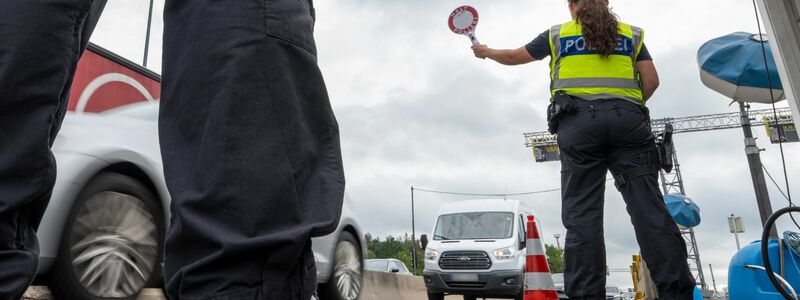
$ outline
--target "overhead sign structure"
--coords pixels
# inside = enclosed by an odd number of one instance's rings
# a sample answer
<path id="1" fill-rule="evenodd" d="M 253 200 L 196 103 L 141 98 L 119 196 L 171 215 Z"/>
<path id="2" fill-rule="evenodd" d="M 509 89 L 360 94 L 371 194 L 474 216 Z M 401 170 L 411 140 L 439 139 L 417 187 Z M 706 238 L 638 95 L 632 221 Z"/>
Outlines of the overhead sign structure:
<path id="1" fill-rule="evenodd" d="M 473 45 L 478 45 L 479 41 L 475 35 L 475 31 L 478 23 L 479 18 L 477 10 L 470 6 L 465 5 L 457 8 L 450 14 L 448 24 L 451 30 L 456 34 L 465 35 L 469 38 Z"/>
<path id="2" fill-rule="evenodd" d="M 766 128 L 768 137 L 769 137 L 772 144 L 795 142 L 800 142 L 800 137 L 794 123 L 792 123 L 792 118 L 791 114 L 786 114 L 780 115 L 776 116 L 767 116 L 763 118 L 763 122 Z"/>

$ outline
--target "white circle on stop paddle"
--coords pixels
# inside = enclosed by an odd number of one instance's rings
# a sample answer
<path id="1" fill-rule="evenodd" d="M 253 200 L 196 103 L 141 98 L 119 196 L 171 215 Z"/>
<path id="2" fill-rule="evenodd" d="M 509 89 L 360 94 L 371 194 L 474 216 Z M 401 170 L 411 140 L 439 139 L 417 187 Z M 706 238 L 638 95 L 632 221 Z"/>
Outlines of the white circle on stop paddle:
<path id="1" fill-rule="evenodd" d="M 453 22 L 454 27 L 461 30 L 466 29 L 472 26 L 474 19 L 475 16 L 469 11 L 466 10 L 459 13 L 454 17 Z"/>

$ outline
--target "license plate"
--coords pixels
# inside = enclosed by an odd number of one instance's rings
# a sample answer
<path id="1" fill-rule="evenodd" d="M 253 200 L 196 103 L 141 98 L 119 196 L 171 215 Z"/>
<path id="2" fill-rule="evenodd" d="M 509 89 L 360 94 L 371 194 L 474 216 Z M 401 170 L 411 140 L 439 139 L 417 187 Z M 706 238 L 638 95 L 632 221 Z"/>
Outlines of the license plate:
<path id="1" fill-rule="evenodd" d="M 451 281 L 458 282 L 476 282 L 479 280 L 477 274 L 451 274 L 450 277 Z"/>

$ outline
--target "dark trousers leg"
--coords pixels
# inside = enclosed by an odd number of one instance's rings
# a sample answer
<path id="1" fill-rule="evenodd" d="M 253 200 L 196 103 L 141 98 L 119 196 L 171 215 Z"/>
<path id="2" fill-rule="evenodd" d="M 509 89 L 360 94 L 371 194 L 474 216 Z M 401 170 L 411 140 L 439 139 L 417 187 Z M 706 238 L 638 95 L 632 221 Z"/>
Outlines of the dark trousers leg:
<path id="1" fill-rule="evenodd" d="M 168 0 L 165 7 L 163 85 L 159 130 L 166 181 L 172 198 L 171 207 L 172 217 L 165 248 L 166 293 L 173 299 L 309 299 L 315 288 L 316 273 L 310 247 L 310 236 L 325 234 L 335 229 L 341 212 L 344 182 L 337 126 L 317 62 L 313 33 L 313 10 L 309 1 L 247 0 Z"/>
<path id="2" fill-rule="evenodd" d="M 632 222 L 642 255 L 658 288 L 660 299 L 669 300 L 675 299 L 684 300 L 691 299 L 694 281 L 687 264 L 687 248 L 677 226 L 665 206 L 662 193 L 659 188 L 655 163 L 656 152 L 654 146 L 654 137 L 641 109 L 628 103 L 618 102 L 618 108 L 609 115 L 609 155 L 612 159 L 609 168 L 617 180 L 617 186 L 622 195 Z"/>
<path id="3" fill-rule="evenodd" d="M 658 288 L 660 299 L 665 300 L 677 299 L 682 300 L 692 299 L 692 293 L 695 285 L 687 263 L 687 249 L 684 241 L 677 227 L 666 208 L 658 186 L 658 182 L 655 174 L 637 177 L 631 180 L 620 188 L 633 224 L 642 255 Z"/>
<path id="4" fill-rule="evenodd" d="M 28 1 L 0 0 L 0 299 L 19 299 L 37 272 L 39 249 L 35 232 L 47 206 L 55 179 L 55 162 L 50 149 L 58 131 L 65 112 L 71 81 L 77 63 L 106 1 L 78 0 Z"/>
<path id="5" fill-rule="evenodd" d="M 604 135 L 601 117 L 583 111 L 561 118 L 558 143 L 561 149 L 562 177 L 562 221 L 567 230 L 565 241 L 565 293 L 572 299 L 605 299 L 605 282 L 606 258 L 603 229 L 603 210 L 607 168 L 604 158 L 604 151 L 601 139 Z"/>

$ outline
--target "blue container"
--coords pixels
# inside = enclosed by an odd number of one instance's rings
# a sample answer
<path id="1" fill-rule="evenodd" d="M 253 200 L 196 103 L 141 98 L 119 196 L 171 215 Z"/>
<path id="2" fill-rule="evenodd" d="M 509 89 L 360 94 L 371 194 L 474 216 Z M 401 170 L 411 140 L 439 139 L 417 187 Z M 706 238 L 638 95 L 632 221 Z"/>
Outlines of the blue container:
<path id="1" fill-rule="evenodd" d="M 728 282 L 730 300 L 784 300 L 780 293 L 775 289 L 764 270 L 758 270 L 744 267 L 744 265 L 753 265 L 764 266 L 761 254 L 760 241 L 755 241 L 741 249 L 731 260 L 729 267 Z M 793 254 L 788 248 L 784 248 L 784 267 L 785 278 L 792 286 L 796 291 L 800 286 L 800 257 Z M 774 272 L 780 274 L 780 268 L 779 245 L 777 240 L 771 240 L 768 247 L 770 256 L 770 261 Z"/>

